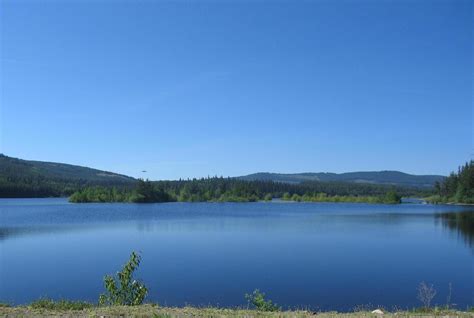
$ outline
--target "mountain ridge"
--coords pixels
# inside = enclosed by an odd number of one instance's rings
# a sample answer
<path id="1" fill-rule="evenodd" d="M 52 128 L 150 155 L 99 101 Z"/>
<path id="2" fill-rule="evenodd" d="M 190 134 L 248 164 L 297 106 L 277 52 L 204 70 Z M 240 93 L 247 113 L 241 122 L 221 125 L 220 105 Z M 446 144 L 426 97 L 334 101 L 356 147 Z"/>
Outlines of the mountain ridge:
<path id="1" fill-rule="evenodd" d="M 134 182 L 137 180 L 132 177 L 108 171 L 83 166 L 64 163 L 46 161 L 30 160 L 21 159 L 7 156 L 3 154 L 0 154 L 0 174 L 2 176 L 15 174 L 14 177 L 33 176 L 38 176 L 42 175 L 45 177 L 57 179 L 62 179 L 85 180 L 93 182 L 105 182 L 114 181 L 110 178 L 114 178 L 119 182 Z"/>
<path id="2" fill-rule="evenodd" d="M 136 183 L 137 179 L 125 175 L 83 166 L 55 162 L 19 159 L 0 154 L 0 197 L 13 196 L 50 196 L 67 195 L 85 186 L 106 186 L 129 187 Z M 435 175 L 413 175 L 398 171 L 390 170 L 381 171 L 366 171 L 339 173 L 324 172 L 280 173 L 260 172 L 233 178 L 250 181 L 256 180 L 298 184 L 306 182 L 336 182 L 362 184 L 389 185 L 426 189 L 432 188 L 435 182 L 444 180 L 445 176 Z"/>
<path id="3" fill-rule="evenodd" d="M 137 180 L 131 177 L 106 171 L 80 166 L 68 164 L 42 161 L 26 160 L 15 158 L 0 154 L 0 197 L 5 198 L 26 197 L 49 197 L 68 196 L 79 189 L 88 186 L 115 186 L 120 188 L 133 186 Z"/>
<path id="4" fill-rule="evenodd" d="M 315 182 L 342 182 L 363 183 L 408 186 L 424 188 L 433 187 L 436 181 L 440 182 L 447 177 L 440 175 L 416 175 L 394 170 L 383 170 L 381 171 L 361 171 L 340 173 L 322 172 L 283 173 L 259 172 L 247 175 L 237 177 L 238 179 L 251 181 L 252 180 L 272 181 L 290 183 Z"/>

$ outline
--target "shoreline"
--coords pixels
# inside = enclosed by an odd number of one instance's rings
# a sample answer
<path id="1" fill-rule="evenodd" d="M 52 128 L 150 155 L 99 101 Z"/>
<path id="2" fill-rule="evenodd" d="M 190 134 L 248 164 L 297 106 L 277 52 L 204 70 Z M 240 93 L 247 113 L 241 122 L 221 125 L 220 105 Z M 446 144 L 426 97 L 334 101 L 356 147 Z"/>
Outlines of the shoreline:
<path id="1" fill-rule="evenodd" d="M 31 306 L 0 306 L 0 317 L 112 317 L 161 317 L 165 318 L 210 317 L 234 317 L 251 318 L 255 317 L 284 318 L 296 317 L 301 318 L 315 317 L 328 318 L 382 317 L 449 317 L 470 318 L 474 317 L 474 311 L 461 311 L 450 309 L 443 309 L 435 308 L 428 310 L 398 311 L 394 312 L 390 312 L 382 310 L 383 313 L 379 313 L 370 311 L 344 312 L 340 313 L 335 311 L 319 312 L 302 309 L 272 312 L 241 308 L 215 308 L 211 307 L 207 308 L 189 307 L 163 307 L 153 304 L 146 304 L 137 306 L 123 306 L 93 307 L 81 309 L 34 308 Z"/>
<path id="2" fill-rule="evenodd" d="M 13 200 L 52 199 L 61 199 L 66 200 L 68 203 L 75 204 L 140 204 L 139 205 L 171 203 L 273 203 L 280 204 L 303 203 L 317 204 L 320 203 L 330 203 L 341 204 L 345 203 L 378 205 L 395 205 L 414 204 L 423 205 L 427 204 L 432 205 L 469 206 L 474 206 L 474 203 L 458 203 L 454 202 L 438 203 L 432 203 L 425 199 L 419 198 L 414 198 L 423 201 L 421 202 L 410 202 L 390 203 L 371 202 L 359 201 L 307 201 L 285 200 L 279 198 L 275 198 L 271 200 L 245 201 L 221 201 L 217 200 L 201 201 L 180 201 L 158 202 L 119 202 L 112 201 L 112 202 L 107 201 L 101 202 L 70 202 L 68 197 L 0 197 L 0 200 Z"/>

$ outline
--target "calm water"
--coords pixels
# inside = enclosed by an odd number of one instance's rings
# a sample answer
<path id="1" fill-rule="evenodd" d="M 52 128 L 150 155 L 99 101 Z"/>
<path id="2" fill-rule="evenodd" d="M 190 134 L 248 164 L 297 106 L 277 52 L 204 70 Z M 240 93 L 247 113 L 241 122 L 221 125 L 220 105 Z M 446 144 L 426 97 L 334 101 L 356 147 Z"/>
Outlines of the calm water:
<path id="1" fill-rule="evenodd" d="M 350 310 L 358 304 L 382 305 L 389 309 L 396 305 L 403 308 L 417 306 L 416 289 L 421 280 L 432 283 L 438 291 L 434 303 L 445 304 L 449 283 L 452 283 L 452 300 L 460 309 L 474 304 L 473 262 L 474 258 L 474 212 L 467 207 L 406 204 L 396 206 L 355 204 L 267 203 L 177 203 L 144 205 L 128 204 L 70 204 L 64 199 L 2 199 L 0 203 L 0 300 L 18 304 L 28 302 L 43 296 L 96 301 L 103 288 L 102 279 L 105 274 L 115 272 L 128 258 L 132 250 L 142 251 L 143 261 L 138 276 L 149 286 L 148 300 L 170 305 L 200 305 L 241 306 L 246 304 L 244 294 L 258 288 L 266 292 L 270 299 L 285 307 L 310 307 L 316 309 Z"/>

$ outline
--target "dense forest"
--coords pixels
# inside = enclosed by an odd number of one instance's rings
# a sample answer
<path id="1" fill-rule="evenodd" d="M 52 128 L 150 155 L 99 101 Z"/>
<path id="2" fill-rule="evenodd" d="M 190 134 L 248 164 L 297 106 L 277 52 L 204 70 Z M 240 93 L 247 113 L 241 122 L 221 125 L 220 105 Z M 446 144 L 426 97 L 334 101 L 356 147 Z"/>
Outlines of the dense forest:
<path id="1" fill-rule="evenodd" d="M 171 202 L 175 201 L 184 202 L 253 202 L 263 200 L 267 201 L 277 198 L 290 201 L 321 202 L 357 202 L 380 203 L 399 203 L 401 196 L 421 195 L 422 190 L 380 185 L 333 182 L 307 182 L 299 184 L 292 184 L 269 181 L 247 181 L 231 178 L 216 177 L 199 179 L 172 181 L 159 181 L 155 182 L 139 180 L 134 189 L 102 187 L 87 187 L 76 192 L 70 197 L 70 202 Z"/>
<path id="2" fill-rule="evenodd" d="M 429 201 L 435 203 L 463 203 L 474 204 L 474 161 L 472 160 L 459 167 L 457 173 L 453 172 L 442 182 L 435 182 L 435 195 L 429 198 Z"/>
<path id="3" fill-rule="evenodd" d="M 134 188 L 99 187 L 101 186 L 90 187 L 86 187 L 75 192 L 70 196 L 69 201 L 75 203 L 98 202 L 123 202 L 144 203 L 148 203 L 171 202 L 177 200 L 171 196 L 161 188 L 154 185 L 152 182 L 139 179 Z"/>

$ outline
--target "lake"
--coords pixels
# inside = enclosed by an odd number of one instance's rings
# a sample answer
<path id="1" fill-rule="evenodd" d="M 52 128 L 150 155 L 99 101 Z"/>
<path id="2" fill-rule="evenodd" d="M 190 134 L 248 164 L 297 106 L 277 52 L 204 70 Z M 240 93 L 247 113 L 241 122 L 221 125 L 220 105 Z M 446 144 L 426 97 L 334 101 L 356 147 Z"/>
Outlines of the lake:
<path id="1" fill-rule="evenodd" d="M 417 286 L 423 281 L 434 285 L 437 291 L 433 303 L 445 305 L 450 283 L 452 287 L 452 302 L 460 309 L 474 305 L 474 207 L 418 204 L 382 205 L 331 203 L 188 203 L 140 204 L 69 204 L 66 199 L 0 199 L 0 301 L 21 304 L 43 297 L 75 299 L 96 302 L 103 289 L 103 275 L 117 272 L 133 251 L 141 251 L 142 263 L 137 275 L 149 288 L 147 300 L 170 306 L 196 305 L 246 306 L 244 295 L 258 288 L 275 302 L 284 307 L 347 311 L 359 305 L 409 308 L 421 305 L 417 298 Z"/>

